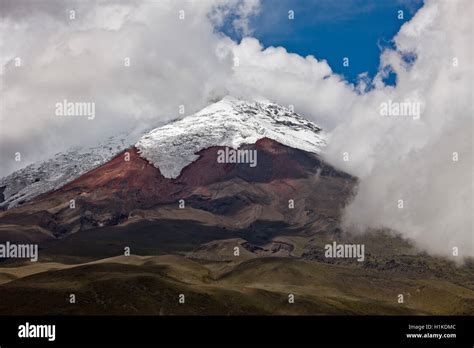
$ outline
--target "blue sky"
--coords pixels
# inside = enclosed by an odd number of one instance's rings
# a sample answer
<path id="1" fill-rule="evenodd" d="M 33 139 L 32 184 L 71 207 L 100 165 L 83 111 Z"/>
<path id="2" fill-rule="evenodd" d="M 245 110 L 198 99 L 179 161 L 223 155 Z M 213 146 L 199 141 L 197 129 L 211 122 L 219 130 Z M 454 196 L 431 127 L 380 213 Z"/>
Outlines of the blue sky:
<path id="1" fill-rule="evenodd" d="M 392 39 L 403 23 L 411 19 L 416 12 L 423 4 L 423 0 L 262 0 L 262 8 L 258 16 L 252 19 L 251 26 L 255 31 L 251 35 L 260 40 L 264 47 L 273 46 L 283 46 L 289 51 L 303 56 L 314 55 L 318 60 L 323 59 L 327 60 L 333 71 L 344 76 L 350 82 L 356 82 L 358 74 L 366 72 L 372 79 L 378 70 L 380 54 L 383 47 L 392 46 Z M 226 25 L 223 30 L 238 42 L 241 38 L 237 33 L 230 31 Z M 294 20 L 288 20 L 288 10 L 294 10 Z M 343 67 L 343 57 L 349 57 L 349 67 Z M 392 73 L 390 78 L 386 80 L 386 84 L 394 84 L 395 79 Z M 397 18 L 399 9 L 404 12 L 403 21 Z"/>

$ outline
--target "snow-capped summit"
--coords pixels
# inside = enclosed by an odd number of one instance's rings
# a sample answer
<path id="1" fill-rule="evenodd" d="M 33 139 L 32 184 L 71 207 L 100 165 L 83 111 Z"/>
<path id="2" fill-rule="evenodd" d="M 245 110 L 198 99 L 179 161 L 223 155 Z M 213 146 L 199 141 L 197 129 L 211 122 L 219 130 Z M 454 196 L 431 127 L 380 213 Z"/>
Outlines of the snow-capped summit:
<path id="1" fill-rule="evenodd" d="M 73 148 L 68 151 L 56 154 L 53 158 L 30 165 L 0 179 L 0 210 L 9 209 L 28 201 L 44 193 L 61 188 L 86 173 L 106 163 L 122 151 L 135 146 L 140 156 L 158 168 L 165 178 L 177 178 L 185 167 L 197 160 L 199 151 L 215 146 L 228 146 L 236 149 L 245 144 L 253 144 L 263 138 L 268 138 L 290 147 L 318 154 L 326 144 L 321 130 L 318 126 L 286 108 L 267 101 L 244 101 L 228 96 L 196 113 L 182 118 L 143 134 L 143 132 L 127 132 L 100 141 L 96 147 Z"/>
<path id="2" fill-rule="evenodd" d="M 236 149 L 245 144 L 252 144 L 263 138 L 269 138 L 290 147 L 318 154 L 325 145 L 325 141 L 320 127 L 288 109 L 273 103 L 262 101 L 255 101 L 251 102 L 240 100 L 230 96 L 226 96 L 221 100 L 208 106 L 196 113 L 153 130 L 143 136 L 134 146 L 139 150 L 140 155 L 159 168 L 163 176 L 169 178 L 176 178 L 186 166 L 198 159 L 197 152 L 213 146 L 224 146 L 231 147 Z"/>

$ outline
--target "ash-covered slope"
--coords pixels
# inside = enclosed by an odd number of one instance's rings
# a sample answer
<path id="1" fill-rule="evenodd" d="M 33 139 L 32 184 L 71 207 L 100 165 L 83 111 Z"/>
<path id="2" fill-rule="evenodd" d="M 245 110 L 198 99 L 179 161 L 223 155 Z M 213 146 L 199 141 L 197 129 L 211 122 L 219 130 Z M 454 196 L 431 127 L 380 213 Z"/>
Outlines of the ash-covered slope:
<path id="1" fill-rule="evenodd" d="M 325 143 L 321 128 L 286 108 L 270 102 L 247 102 L 228 96 L 220 101 L 205 108 L 199 112 L 164 126 L 155 129 L 142 137 L 135 146 L 143 157 L 160 169 L 165 178 L 177 178 L 185 167 L 198 159 L 197 153 L 202 150 L 213 146 L 230 147 L 236 149 L 245 144 L 253 144 L 263 138 L 268 138 L 290 147 L 313 153 L 319 153 Z"/>

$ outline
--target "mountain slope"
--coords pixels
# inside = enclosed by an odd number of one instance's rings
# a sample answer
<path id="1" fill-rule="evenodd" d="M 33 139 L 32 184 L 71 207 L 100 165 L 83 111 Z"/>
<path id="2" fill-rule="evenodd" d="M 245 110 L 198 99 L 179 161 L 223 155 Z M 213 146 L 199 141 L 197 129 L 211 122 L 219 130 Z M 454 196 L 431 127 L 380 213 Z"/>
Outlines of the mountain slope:
<path id="1" fill-rule="evenodd" d="M 165 178 L 177 178 L 183 169 L 199 157 L 198 152 L 213 146 L 226 146 L 237 148 L 245 144 L 253 144 L 258 140 L 264 138 L 273 139 L 285 145 L 317 154 L 326 144 L 320 128 L 297 114 L 281 106 L 267 102 L 247 102 L 228 96 L 220 101 L 205 108 L 199 112 L 153 130 L 145 134 L 125 133 L 110 137 L 96 146 L 83 148 L 77 147 L 63 153 L 59 153 L 49 160 L 33 164 L 0 179 L 0 210 L 10 209 L 29 201 L 42 194 L 59 188 L 112 159 L 116 155 L 134 144 L 140 156 L 144 158 L 157 167 Z"/>
<path id="2" fill-rule="evenodd" d="M 251 145 L 243 145 L 240 149 L 255 150 L 259 153 L 258 167 L 253 168 L 246 164 L 218 163 L 216 159 L 219 147 L 213 147 L 200 151 L 198 160 L 187 166 L 176 179 L 165 178 L 159 170 L 139 155 L 138 150 L 133 147 L 118 155 L 110 161 L 81 176 L 57 190 L 42 195 L 30 202 L 0 214 L 0 224 L 11 224 L 13 229 L 22 226 L 40 226 L 58 237 L 82 230 L 125 223 L 139 218 L 148 219 L 164 208 L 180 210 L 179 203 L 182 199 L 186 209 L 178 214 L 182 220 L 200 220 L 204 216 L 196 217 L 196 210 L 204 212 L 216 223 L 232 226 L 247 226 L 259 220 L 281 221 L 288 224 L 301 225 L 312 223 L 321 217 L 335 219 L 351 193 L 355 179 L 322 162 L 317 155 L 282 145 L 272 140 L 264 138 Z M 294 208 L 289 208 L 289 200 L 294 201 Z M 75 201 L 74 209 L 70 207 L 71 199 Z"/>

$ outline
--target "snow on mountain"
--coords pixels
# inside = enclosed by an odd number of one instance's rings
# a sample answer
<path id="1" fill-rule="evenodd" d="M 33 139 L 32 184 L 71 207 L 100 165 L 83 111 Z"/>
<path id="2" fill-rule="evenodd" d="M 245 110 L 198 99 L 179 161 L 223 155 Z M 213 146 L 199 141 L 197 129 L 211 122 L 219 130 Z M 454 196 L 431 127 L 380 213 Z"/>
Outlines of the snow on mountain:
<path id="1" fill-rule="evenodd" d="M 325 140 L 321 130 L 318 126 L 286 108 L 266 101 L 247 102 L 228 96 L 218 102 L 210 105 L 197 113 L 177 120 L 146 133 L 129 132 L 110 137 L 96 146 L 83 148 L 76 147 L 68 151 L 59 153 L 49 160 L 32 164 L 5 177 L 0 179 L 0 209 L 9 209 L 30 200 L 43 193 L 57 189 L 70 182 L 87 172 L 107 162 L 117 154 L 135 144 L 141 156 L 160 169 L 161 173 L 168 178 L 177 178 L 181 170 L 198 158 L 197 152 L 212 146 L 225 146 L 237 149 L 244 144 L 252 144 L 263 138 L 267 137 L 287 146 L 318 154 L 325 145 Z"/>
<path id="2" fill-rule="evenodd" d="M 101 142 L 95 146 L 82 148 L 80 147 L 75 147 L 65 152 L 58 153 L 49 160 L 34 163 L 7 176 L 0 179 L 0 209 L 11 208 L 30 200 L 39 195 L 46 192 L 57 189 L 87 172 L 103 164 L 120 152 L 134 144 L 141 134 L 137 134 L 133 132 L 127 132 L 112 136 Z"/>
<path id="3" fill-rule="evenodd" d="M 228 96 L 194 114 L 153 130 L 141 138 L 136 144 L 141 156 L 159 168 L 163 176 L 170 178 L 177 178 L 183 169 L 199 157 L 196 153 L 211 146 L 222 146 L 231 147 L 236 149 L 245 144 L 252 144 L 262 138 L 269 138 L 287 146 L 318 154 L 326 143 L 320 127 L 288 109 L 276 104 L 264 101 L 247 102 Z"/>

